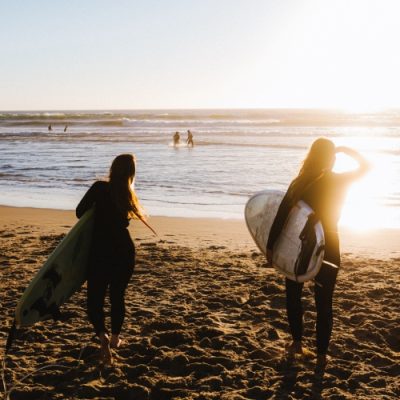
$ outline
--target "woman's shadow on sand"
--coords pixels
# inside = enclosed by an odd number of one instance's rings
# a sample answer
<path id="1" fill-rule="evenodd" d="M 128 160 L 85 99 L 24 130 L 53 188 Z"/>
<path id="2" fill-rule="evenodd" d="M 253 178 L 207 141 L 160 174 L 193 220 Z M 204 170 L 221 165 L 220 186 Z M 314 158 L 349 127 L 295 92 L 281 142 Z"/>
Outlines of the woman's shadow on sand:
<path id="1" fill-rule="evenodd" d="M 288 359 L 286 355 L 279 361 L 277 371 L 282 374 L 281 381 L 277 389 L 276 389 L 274 398 L 283 400 L 288 399 L 292 399 L 294 394 L 298 398 L 310 398 L 318 400 L 323 398 L 322 395 L 322 391 L 324 387 L 324 376 L 325 370 L 316 370 L 311 362 L 302 362 L 300 363 L 293 359 Z M 301 385 L 297 384 L 301 381 Z M 311 386 L 307 383 L 311 383 Z"/>

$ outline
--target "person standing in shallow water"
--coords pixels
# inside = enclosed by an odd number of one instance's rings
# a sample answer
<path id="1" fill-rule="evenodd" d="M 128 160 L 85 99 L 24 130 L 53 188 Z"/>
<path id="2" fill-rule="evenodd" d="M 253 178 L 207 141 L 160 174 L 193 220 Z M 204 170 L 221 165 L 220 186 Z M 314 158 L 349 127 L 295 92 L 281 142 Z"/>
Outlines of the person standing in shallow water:
<path id="1" fill-rule="evenodd" d="M 188 136 L 187 137 L 187 145 L 192 147 L 194 146 L 193 135 L 189 129 L 187 132 Z"/>
<path id="2" fill-rule="evenodd" d="M 135 176 L 136 165 L 134 156 L 130 154 L 123 154 L 116 157 L 112 163 L 108 181 L 96 181 L 86 193 L 76 208 L 76 214 L 79 219 L 86 211 L 95 206 L 95 217 L 92 244 L 89 260 L 87 280 L 87 306 L 88 316 L 101 343 L 101 356 L 103 364 L 112 364 L 111 348 L 118 348 L 121 344 L 120 334 L 125 315 L 124 295 L 129 281 L 133 273 L 135 262 L 135 247 L 128 230 L 129 220 L 135 218 L 144 221 L 144 214 L 132 186 Z M 105 325 L 104 304 L 107 289 L 109 289 L 111 308 L 111 337 Z"/>
<path id="3" fill-rule="evenodd" d="M 175 134 L 173 136 L 173 140 L 174 146 L 178 146 L 180 142 L 180 136 L 179 132 L 175 132 Z"/>
<path id="4" fill-rule="evenodd" d="M 267 261 L 272 264 L 273 251 L 274 245 L 284 225 L 291 208 L 300 200 L 305 201 L 314 211 L 321 221 L 325 236 L 325 256 L 320 270 L 315 279 L 314 294 L 317 313 L 316 329 L 317 343 L 317 370 L 324 370 L 327 360 L 327 353 L 333 325 L 332 299 L 338 271 L 340 266 L 340 256 L 338 230 L 337 226 L 346 192 L 351 183 L 360 178 L 369 170 L 369 164 L 359 153 L 354 150 L 344 146 L 336 147 L 333 142 L 325 138 L 319 138 L 312 145 L 301 167 L 298 175 L 291 183 L 283 199 L 271 228 L 267 244 Z M 288 348 L 288 355 L 290 359 L 297 354 L 305 354 L 302 344 L 303 326 L 303 313 L 301 301 L 303 283 L 298 283 L 285 278 L 287 316 L 293 341 Z M 342 152 L 351 157 L 359 164 L 357 170 L 337 174 L 332 171 L 335 161 L 335 154 Z"/>

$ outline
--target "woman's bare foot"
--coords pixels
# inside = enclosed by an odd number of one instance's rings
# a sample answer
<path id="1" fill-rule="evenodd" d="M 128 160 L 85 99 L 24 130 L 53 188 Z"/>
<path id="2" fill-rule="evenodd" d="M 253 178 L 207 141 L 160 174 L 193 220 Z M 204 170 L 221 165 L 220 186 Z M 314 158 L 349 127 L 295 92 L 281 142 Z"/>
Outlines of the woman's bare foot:
<path id="1" fill-rule="evenodd" d="M 304 359 L 302 360 L 307 360 L 314 359 L 316 354 L 307 348 L 302 346 L 302 342 L 300 341 L 293 341 L 286 349 L 287 358 L 290 360 L 293 360 L 298 357 Z"/>
<path id="2" fill-rule="evenodd" d="M 120 336 L 116 334 L 112 334 L 110 342 L 110 347 L 114 349 L 118 348 L 122 345 L 123 341 L 118 337 Z"/>
<path id="3" fill-rule="evenodd" d="M 106 366 L 111 366 L 113 361 L 111 352 L 110 347 L 110 340 L 107 334 L 103 332 L 102 331 L 99 335 L 100 343 L 100 355 L 102 364 Z"/>
<path id="4" fill-rule="evenodd" d="M 302 355 L 303 353 L 302 342 L 300 341 L 293 341 L 287 348 L 286 350 L 288 357 L 294 358 L 296 354 Z"/>
<path id="5" fill-rule="evenodd" d="M 291 344 L 285 347 L 285 353 L 282 359 L 283 365 L 288 366 L 290 366 L 294 363 L 296 359 L 296 355 L 302 355 L 303 351 L 301 341 L 293 341 Z"/>
<path id="6" fill-rule="evenodd" d="M 325 369 L 328 361 L 327 355 L 320 353 L 322 354 L 317 354 L 317 357 L 315 371 L 318 373 L 324 372 Z"/>

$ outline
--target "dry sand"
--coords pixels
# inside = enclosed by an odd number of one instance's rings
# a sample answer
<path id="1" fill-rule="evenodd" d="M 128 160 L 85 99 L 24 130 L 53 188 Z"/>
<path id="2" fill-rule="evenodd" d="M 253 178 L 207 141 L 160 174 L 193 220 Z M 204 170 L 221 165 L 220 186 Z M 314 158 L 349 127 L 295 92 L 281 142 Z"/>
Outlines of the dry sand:
<path id="1" fill-rule="evenodd" d="M 290 366 L 283 361 L 283 349 L 289 338 L 285 312 L 284 279 L 273 270 L 265 267 L 264 259 L 254 245 L 242 221 L 172 218 L 157 217 L 149 220 L 161 237 L 155 238 L 136 222 L 130 229 L 137 246 L 137 266 L 126 295 L 127 316 L 123 332 L 125 344 L 114 353 L 115 367 L 104 369 L 99 367 L 96 343 L 85 313 L 85 288 L 73 296 L 63 308 L 62 320 L 43 322 L 19 331 L 7 360 L 4 379 L 12 399 L 293 399 L 318 398 L 341 399 L 396 399 L 400 397 L 400 319 L 399 312 L 400 278 L 399 231 L 384 231 L 357 235 L 347 231 L 342 234 L 343 267 L 339 275 L 334 302 L 335 315 L 333 335 L 330 348 L 331 360 L 324 374 L 314 374 L 314 360 L 298 360 Z M 0 207 L 0 347 L 3 348 L 16 304 L 24 289 L 49 254 L 76 220 L 72 212 L 22 208 Z M 305 318 L 305 343 L 312 350 L 315 344 L 315 312 L 311 284 L 307 284 L 304 296 Z"/>

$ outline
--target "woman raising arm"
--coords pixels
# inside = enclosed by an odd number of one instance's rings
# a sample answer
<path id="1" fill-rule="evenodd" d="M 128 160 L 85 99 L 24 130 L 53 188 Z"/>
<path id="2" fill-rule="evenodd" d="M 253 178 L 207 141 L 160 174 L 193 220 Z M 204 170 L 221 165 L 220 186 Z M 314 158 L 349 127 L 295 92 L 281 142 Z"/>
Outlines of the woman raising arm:
<path id="1" fill-rule="evenodd" d="M 369 170 L 369 164 L 357 151 L 343 146 L 336 147 L 328 138 L 318 138 L 312 145 L 303 163 L 297 176 L 291 183 L 283 199 L 271 228 L 267 245 L 267 262 L 272 263 L 274 245 L 285 223 L 291 208 L 300 200 L 306 202 L 313 210 L 319 218 L 323 227 L 325 238 L 325 250 L 324 259 L 320 270 L 315 279 L 314 293 L 317 312 L 316 334 L 317 338 L 317 368 L 323 368 L 326 363 L 326 356 L 332 331 L 333 317 L 332 304 L 333 294 L 340 263 L 339 239 L 337 225 L 347 190 L 352 182 L 360 178 Z M 303 314 L 301 299 L 303 284 L 286 279 L 286 306 L 289 325 L 293 341 L 289 347 L 289 355 L 293 356 L 296 352 L 302 354 Z M 334 173 L 332 169 L 339 151 L 353 158 L 358 164 L 357 170 L 341 173 Z"/>

